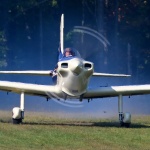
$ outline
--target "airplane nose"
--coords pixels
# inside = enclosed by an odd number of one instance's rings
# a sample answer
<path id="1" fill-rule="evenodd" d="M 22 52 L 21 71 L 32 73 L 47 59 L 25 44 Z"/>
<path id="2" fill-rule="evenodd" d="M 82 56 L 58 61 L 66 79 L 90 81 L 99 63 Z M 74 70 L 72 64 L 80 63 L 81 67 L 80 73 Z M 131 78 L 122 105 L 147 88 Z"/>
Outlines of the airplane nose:
<path id="1" fill-rule="evenodd" d="M 77 61 L 73 61 L 75 62 L 72 62 L 70 68 L 73 73 L 77 75 L 79 75 L 82 71 L 82 66 L 81 62 Z"/>

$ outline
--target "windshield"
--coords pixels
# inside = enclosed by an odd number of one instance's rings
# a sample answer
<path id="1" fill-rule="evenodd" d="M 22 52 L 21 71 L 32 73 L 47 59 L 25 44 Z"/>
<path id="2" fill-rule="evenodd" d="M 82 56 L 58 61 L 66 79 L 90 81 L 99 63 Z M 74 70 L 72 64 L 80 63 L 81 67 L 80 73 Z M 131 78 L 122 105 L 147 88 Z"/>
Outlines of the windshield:
<path id="1" fill-rule="evenodd" d="M 77 52 L 79 51 L 74 48 L 66 48 L 64 51 L 63 57 L 68 57 L 69 56 L 81 58 L 81 56 L 79 52 Z M 69 54 L 68 53 L 69 50 Z M 68 55 L 66 55 L 67 53 Z"/>
<path id="2" fill-rule="evenodd" d="M 61 52 L 59 55 L 59 61 L 69 60 L 75 58 L 76 57 L 77 58 L 81 58 L 80 54 L 76 49 L 72 48 L 67 48 L 65 49 L 63 55 Z"/>

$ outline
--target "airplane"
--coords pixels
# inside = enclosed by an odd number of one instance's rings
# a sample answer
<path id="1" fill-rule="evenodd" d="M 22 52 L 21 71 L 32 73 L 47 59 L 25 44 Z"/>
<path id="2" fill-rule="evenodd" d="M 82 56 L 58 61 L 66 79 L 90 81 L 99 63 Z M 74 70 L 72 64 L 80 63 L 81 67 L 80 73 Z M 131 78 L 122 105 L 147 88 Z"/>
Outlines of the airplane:
<path id="1" fill-rule="evenodd" d="M 144 85 L 135 85 L 119 86 L 115 86 L 101 87 L 90 89 L 88 88 L 88 84 L 92 76 L 101 77 L 130 77 L 130 75 L 120 74 L 116 74 L 100 73 L 94 72 L 94 64 L 81 58 L 78 51 L 75 49 L 73 49 L 74 55 L 68 59 L 62 59 L 58 62 L 56 71 L 57 75 L 57 81 L 56 85 L 42 85 L 36 84 L 7 81 L 0 81 L 0 90 L 10 92 L 14 92 L 20 94 L 20 107 L 14 107 L 12 111 L 12 120 L 13 124 L 19 124 L 23 122 L 24 116 L 24 104 L 25 100 L 24 98 L 25 94 L 32 95 L 40 96 L 44 97 L 48 99 L 66 99 L 64 100 L 71 99 L 76 99 L 80 101 L 93 99 L 100 98 L 114 97 L 118 97 L 118 106 L 119 122 L 121 126 L 129 127 L 131 124 L 131 113 L 123 113 L 123 96 L 130 96 L 135 95 L 150 94 L 150 84 Z M 32 70 L 28 70 L 26 71 L 0 71 L 0 74 L 16 74 L 35 75 L 50 76 L 51 70 L 40 71 Z M 60 48 L 62 55 L 64 52 L 64 37 L 63 33 L 64 25 L 64 14 L 61 15 L 60 32 Z"/>

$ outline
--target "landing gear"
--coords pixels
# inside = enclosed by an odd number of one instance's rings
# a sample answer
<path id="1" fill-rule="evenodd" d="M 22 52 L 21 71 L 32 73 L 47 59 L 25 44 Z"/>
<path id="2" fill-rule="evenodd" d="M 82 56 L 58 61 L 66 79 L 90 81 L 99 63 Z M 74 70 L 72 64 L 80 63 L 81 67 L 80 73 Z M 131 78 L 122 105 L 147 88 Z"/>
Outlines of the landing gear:
<path id="1" fill-rule="evenodd" d="M 118 100 L 118 108 L 119 118 L 120 126 L 123 127 L 129 127 L 131 124 L 131 114 L 129 113 L 123 113 L 123 100 L 122 95 L 119 95 Z"/>
<path id="2" fill-rule="evenodd" d="M 22 123 L 22 119 L 13 119 L 12 117 L 12 123 L 15 124 L 21 124 Z"/>
<path id="3" fill-rule="evenodd" d="M 123 116 L 123 118 L 120 122 L 120 126 L 123 127 L 130 127 L 131 123 L 131 114 L 129 113 L 124 113 Z"/>
<path id="4" fill-rule="evenodd" d="M 12 111 L 12 123 L 14 124 L 18 124 L 22 123 L 22 121 L 24 118 L 24 92 L 21 93 L 20 103 L 20 107 L 14 107 Z"/>

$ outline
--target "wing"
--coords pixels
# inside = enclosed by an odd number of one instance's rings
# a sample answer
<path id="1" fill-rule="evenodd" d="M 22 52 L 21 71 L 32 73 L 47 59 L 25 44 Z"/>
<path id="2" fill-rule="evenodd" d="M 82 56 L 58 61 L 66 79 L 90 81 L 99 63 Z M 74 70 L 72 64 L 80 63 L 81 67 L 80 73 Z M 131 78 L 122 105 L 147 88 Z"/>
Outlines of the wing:
<path id="1" fill-rule="evenodd" d="M 52 98 L 51 97 L 57 98 L 57 99 L 62 96 L 61 93 L 62 95 L 61 91 L 58 86 L 41 85 L 35 84 L 22 83 L 18 82 L 2 81 L 1 81 L 0 82 L 0 90 L 4 90 L 5 91 L 19 93 L 24 92 L 26 94 L 41 96 Z"/>
<path id="2" fill-rule="evenodd" d="M 114 86 L 106 87 L 102 87 L 95 89 L 88 89 L 86 93 L 84 94 L 84 98 L 98 98 L 109 97 L 113 97 L 121 95 L 124 96 L 139 95 L 146 94 L 150 94 L 150 85 L 133 85 L 129 86 Z"/>

